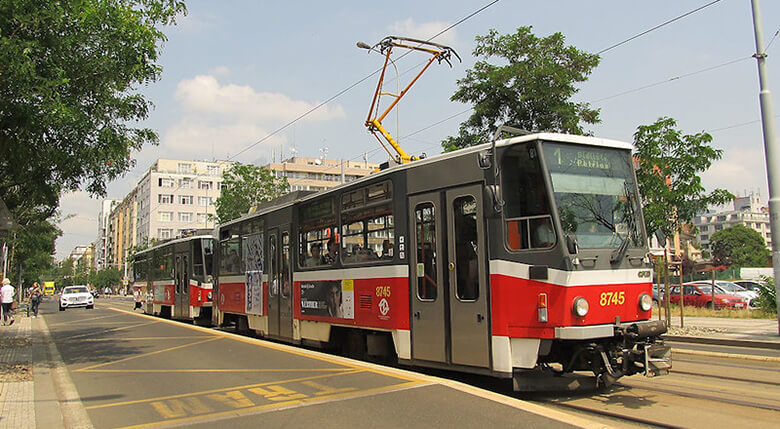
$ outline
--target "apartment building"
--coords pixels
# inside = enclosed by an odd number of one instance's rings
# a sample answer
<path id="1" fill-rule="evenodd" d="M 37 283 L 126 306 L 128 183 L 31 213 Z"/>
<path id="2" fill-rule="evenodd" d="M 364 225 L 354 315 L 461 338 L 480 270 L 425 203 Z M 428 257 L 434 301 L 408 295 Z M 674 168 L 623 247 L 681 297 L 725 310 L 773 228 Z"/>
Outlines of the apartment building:
<path id="1" fill-rule="evenodd" d="M 111 263 L 121 266 L 124 262 L 126 250 L 146 243 L 151 240 L 162 240 L 178 237 L 183 231 L 215 227 L 211 216 L 216 214 L 214 203 L 219 196 L 222 186 L 222 173 L 233 164 L 228 161 L 194 161 L 167 159 L 158 159 L 149 169 L 136 186 L 116 207 L 110 217 L 108 246 Z"/>
<path id="2" fill-rule="evenodd" d="M 277 163 L 269 163 L 265 167 L 275 172 L 275 177 L 286 177 L 290 186 L 291 191 L 303 190 L 318 191 L 334 187 L 343 183 L 347 183 L 372 173 L 378 168 L 379 164 L 362 161 L 340 160 L 332 160 L 316 158 L 298 157 L 292 157 Z"/>
<path id="3" fill-rule="evenodd" d="M 98 229 L 97 238 L 93 244 L 94 250 L 94 268 L 97 270 L 101 270 L 107 268 L 108 259 L 107 261 L 109 241 L 109 232 L 110 216 L 112 212 L 118 205 L 121 201 L 119 200 L 107 199 L 102 201 L 101 209 L 98 215 Z"/>
<path id="4" fill-rule="evenodd" d="M 771 248 L 772 239 L 769 221 L 769 216 L 768 207 L 762 206 L 759 195 L 751 194 L 747 196 L 735 198 L 733 202 L 733 210 L 715 213 L 709 213 L 698 216 L 693 220 L 698 229 L 698 238 L 701 245 L 708 247 L 712 235 L 716 232 L 737 225 L 743 225 L 756 231 L 764 238 L 767 247 Z"/>

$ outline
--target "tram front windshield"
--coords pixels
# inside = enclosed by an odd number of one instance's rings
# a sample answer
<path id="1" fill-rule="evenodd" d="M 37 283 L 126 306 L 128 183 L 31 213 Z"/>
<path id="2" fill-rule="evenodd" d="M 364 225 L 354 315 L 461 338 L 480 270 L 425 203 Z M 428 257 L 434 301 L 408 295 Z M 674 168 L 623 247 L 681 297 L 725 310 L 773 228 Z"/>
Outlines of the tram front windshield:
<path id="1" fill-rule="evenodd" d="M 641 246 L 642 241 L 639 223 L 639 202 L 632 170 L 633 166 L 629 151 L 617 149 L 547 142 L 542 144 L 545 161 L 549 170 L 555 200 L 564 234 L 573 234 L 580 248 L 618 248 L 627 239 L 627 246 L 636 247 Z"/>

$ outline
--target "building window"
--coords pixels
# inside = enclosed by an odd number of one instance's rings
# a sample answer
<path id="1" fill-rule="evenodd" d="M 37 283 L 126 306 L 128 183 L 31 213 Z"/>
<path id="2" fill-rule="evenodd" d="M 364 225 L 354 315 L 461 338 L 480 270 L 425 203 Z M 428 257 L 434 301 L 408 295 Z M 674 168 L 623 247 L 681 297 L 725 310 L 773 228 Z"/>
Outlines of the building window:
<path id="1" fill-rule="evenodd" d="M 198 223 L 202 224 L 206 224 L 208 220 L 208 218 L 207 214 L 203 213 L 198 213 Z"/>
<path id="2" fill-rule="evenodd" d="M 208 166 L 207 169 L 208 175 L 215 176 L 219 176 L 220 174 L 220 170 L 219 166 Z"/>
<path id="3" fill-rule="evenodd" d="M 211 197 L 198 197 L 198 202 L 199 206 L 205 207 L 210 206 L 213 204 L 213 201 Z"/>
<path id="4" fill-rule="evenodd" d="M 161 204 L 173 204 L 174 198 L 175 197 L 171 194 L 159 194 L 158 197 L 158 203 Z"/>
<path id="5" fill-rule="evenodd" d="M 717 220 L 721 222 L 724 221 L 726 221 L 727 217 L 728 216 L 722 215 L 721 216 L 717 216 Z"/>
<path id="6" fill-rule="evenodd" d="M 162 211 L 158 212 L 158 220 L 162 222 L 169 222 L 173 220 L 173 212 L 165 211 Z"/>
<path id="7" fill-rule="evenodd" d="M 158 228 L 157 233 L 159 239 L 168 239 L 172 237 L 173 231 L 172 229 L 168 228 Z"/>
<path id="8" fill-rule="evenodd" d="M 709 240 L 709 236 L 707 235 L 700 235 L 700 240 L 703 241 L 707 241 Z"/>
<path id="9" fill-rule="evenodd" d="M 209 181 L 199 181 L 198 184 L 198 188 L 202 190 L 209 190 L 213 189 L 213 182 Z"/>
<path id="10" fill-rule="evenodd" d="M 701 231 L 705 232 L 708 231 L 708 226 L 704 225 L 700 227 Z"/>
<path id="11" fill-rule="evenodd" d="M 193 218 L 193 213 L 191 212 L 179 212 L 179 221 L 182 222 L 192 222 Z"/>
<path id="12" fill-rule="evenodd" d="M 191 195 L 180 195 L 179 202 L 180 204 L 185 205 L 192 205 L 193 203 L 193 196 Z"/>
<path id="13" fill-rule="evenodd" d="M 193 184 L 193 180 L 188 178 L 184 178 L 186 179 L 179 179 L 178 184 L 179 182 L 179 188 L 184 189 L 188 189 L 192 188 Z"/>
<path id="14" fill-rule="evenodd" d="M 187 173 L 192 173 L 192 164 L 190 163 L 179 163 L 178 166 L 178 172 L 180 173 L 189 174 Z"/>
<path id="15" fill-rule="evenodd" d="M 723 229 L 723 225 L 715 225 L 715 231 L 719 231 Z"/>
<path id="16" fill-rule="evenodd" d="M 175 184 L 173 179 L 169 178 L 159 178 L 158 181 L 158 185 L 159 187 L 170 188 L 174 187 Z"/>

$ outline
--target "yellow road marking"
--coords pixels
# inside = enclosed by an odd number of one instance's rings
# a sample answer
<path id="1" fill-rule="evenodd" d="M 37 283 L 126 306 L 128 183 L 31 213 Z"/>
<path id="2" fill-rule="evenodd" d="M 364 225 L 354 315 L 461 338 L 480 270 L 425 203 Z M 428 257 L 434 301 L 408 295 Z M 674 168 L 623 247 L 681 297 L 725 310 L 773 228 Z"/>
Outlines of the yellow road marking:
<path id="1" fill-rule="evenodd" d="M 151 369 L 147 370 L 121 369 L 114 370 L 94 369 L 82 369 L 78 372 L 103 373 L 234 373 L 251 372 L 255 373 L 270 372 L 335 372 L 337 373 L 354 371 L 350 368 L 325 368 L 323 369 Z"/>
<path id="2" fill-rule="evenodd" d="M 260 346 L 266 348 L 325 362 L 371 372 L 378 374 L 409 381 L 417 381 L 422 380 L 422 377 L 411 375 L 401 374 L 388 370 L 388 371 L 368 365 L 362 365 L 350 362 L 345 359 L 341 359 L 331 358 L 320 353 L 304 350 L 299 350 L 292 346 L 279 345 L 258 339 L 241 337 L 237 335 L 217 330 L 192 325 L 188 325 L 173 321 L 162 319 L 158 319 L 153 316 L 143 314 L 139 314 L 124 310 L 118 309 L 111 309 L 114 311 L 120 312 L 135 316 L 155 319 L 163 323 L 169 323 L 181 327 L 221 336 L 234 340 Z"/>
<path id="3" fill-rule="evenodd" d="M 105 338 L 85 339 L 81 341 L 87 342 L 116 341 L 137 341 L 160 340 L 168 340 L 189 339 L 214 338 L 215 336 L 210 336 L 199 335 L 195 336 L 181 336 L 159 337 L 132 337 L 110 338 Z"/>
<path id="4" fill-rule="evenodd" d="M 71 336 L 67 337 L 68 340 L 80 338 L 94 335 L 99 334 L 103 334 L 122 330 L 131 329 L 137 327 L 145 326 L 153 324 L 159 323 L 159 321 L 155 321 L 128 326 L 110 329 L 102 331 L 96 332 L 91 332 L 83 334 Z"/>
<path id="5" fill-rule="evenodd" d="M 360 373 L 365 372 L 361 369 L 349 369 L 335 374 L 330 373 L 314 376 L 304 377 L 282 380 L 277 380 L 260 383 L 201 391 L 153 398 L 136 400 L 98 405 L 84 407 L 88 410 L 129 405 L 139 404 L 165 400 L 199 396 L 209 394 L 264 386 L 269 385 L 281 384 L 300 381 L 305 381 L 337 376 Z"/>
<path id="6" fill-rule="evenodd" d="M 82 322 L 86 321 L 102 319 L 109 318 L 114 318 L 119 316 L 117 315 L 110 315 L 106 316 L 99 316 L 83 319 L 79 319 L 78 322 Z M 73 320 L 68 322 L 62 322 L 54 324 L 49 325 L 50 327 L 53 326 L 57 326 L 64 325 L 73 324 Z"/>
<path id="7" fill-rule="evenodd" d="M 175 419 L 171 419 L 148 423 L 123 427 L 122 429 L 144 428 L 165 425 L 177 425 L 196 422 L 202 420 L 209 420 L 225 416 L 236 417 L 251 414 L 254 412 L 278 408 L 288 408 L 293 405 L 299 405 L 319 403 L 338 398 L 367 396 L 372 394 L 405 389 L 430 384 L 420 381 L 409 381 L 404 383 L 348 392 L 336 393 L 328 395 L 298 399 L 224 411 L 214 413 Z"/>
<path id="8" fill-rule="evenodd" d="M 174 350 L 197 345 L 216 340 L 222 338 L 218 337 L 212 337 L 204 340 L 199 341 L 183 345 L 176 346 L 164 349 L 133 356 L 114 361 L 99 364 L 79 369 L 73 371 L 76 372 L 84 372 L 92 369 L 115 364 L 128 361 L 133 360 L 152 355 L 166 352 Z"/>

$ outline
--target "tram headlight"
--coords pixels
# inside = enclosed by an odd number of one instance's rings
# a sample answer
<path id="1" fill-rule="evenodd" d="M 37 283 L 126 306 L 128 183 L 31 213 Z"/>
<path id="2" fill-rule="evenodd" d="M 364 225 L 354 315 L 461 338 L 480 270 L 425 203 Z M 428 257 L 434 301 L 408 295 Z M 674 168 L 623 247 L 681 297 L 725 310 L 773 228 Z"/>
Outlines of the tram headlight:
<path id="1" fill-rule="evenodd" d="M 643 311 L 650 311 L 652 307 L 652 298 L 648 293 L 644 293 L 640 295 L 639 300 L 639 308 Z"/>
<path id="2" fill-rule="evenodd" d="M 583 317 L 587 314 L 589 310 L 589 306 L 588 302 L 585 298 L 581 297 L 576 297 L 573 303 L 573 313 L 579 317 Z"/>

